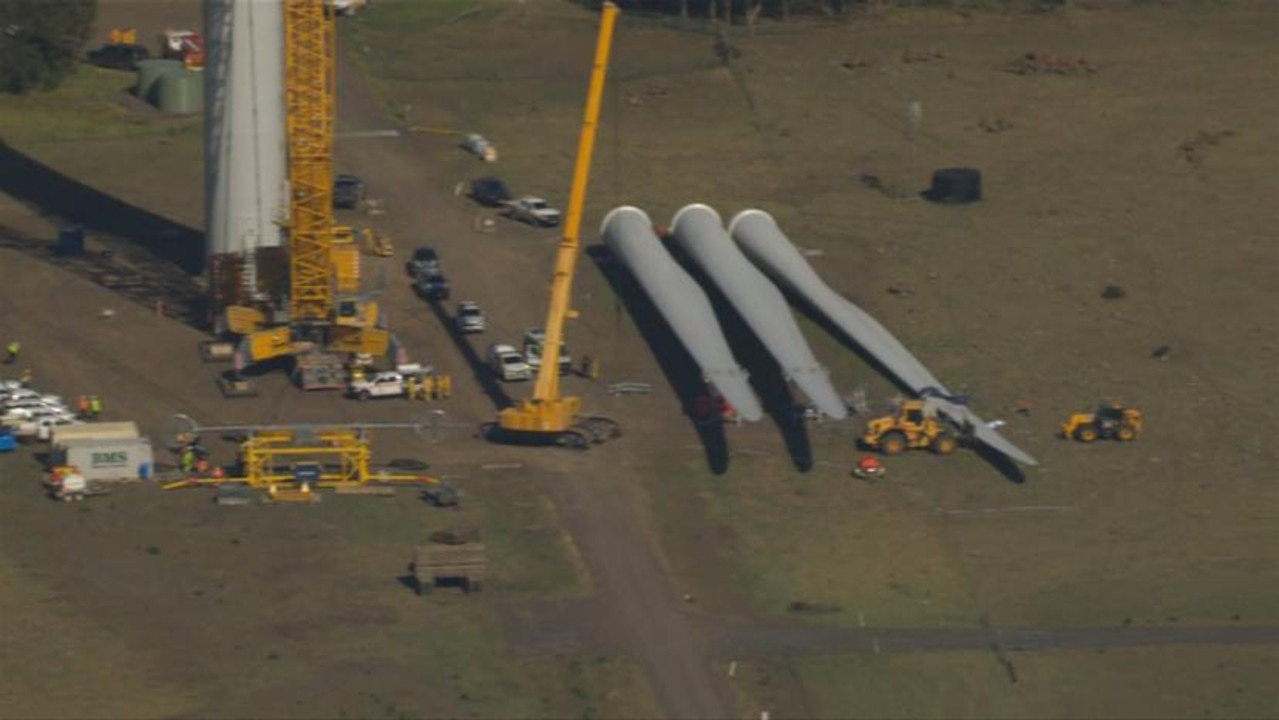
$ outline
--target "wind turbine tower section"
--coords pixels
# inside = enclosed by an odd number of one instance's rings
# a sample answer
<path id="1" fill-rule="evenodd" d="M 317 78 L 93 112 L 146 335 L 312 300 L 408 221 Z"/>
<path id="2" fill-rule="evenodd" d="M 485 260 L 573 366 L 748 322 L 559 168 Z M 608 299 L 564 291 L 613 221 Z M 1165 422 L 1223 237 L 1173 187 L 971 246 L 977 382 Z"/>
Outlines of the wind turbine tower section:
<path id="1" fill-rule="evenodd" d="M 206 153 L 205 220 L 211 311 L 216 318 L 227 305 L 245 304 L 264 296 L 275 296 L 284 290 L 288 272 L 283 233 L 288 214 L 286 152 L 284 0 L 204 0 L 206 51 Z"/>

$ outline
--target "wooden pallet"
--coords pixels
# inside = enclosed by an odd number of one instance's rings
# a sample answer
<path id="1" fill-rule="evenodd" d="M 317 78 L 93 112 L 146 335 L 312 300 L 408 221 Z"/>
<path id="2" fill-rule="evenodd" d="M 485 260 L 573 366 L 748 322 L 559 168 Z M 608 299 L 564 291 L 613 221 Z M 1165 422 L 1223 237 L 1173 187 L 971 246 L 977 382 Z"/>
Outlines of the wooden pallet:
<path id="1" fill-rule="evenodd" d="M 486 575 L 487 566 L 486 545 L 480 542 L 468 542 L 456 545 L 434 544 L 416 547 L 411 568 L 417 582 L 419 593 L 429 593 L 440 580 L 453 580 L 460 581 L 465 592 L 469 593 L 481 591 Z"/>

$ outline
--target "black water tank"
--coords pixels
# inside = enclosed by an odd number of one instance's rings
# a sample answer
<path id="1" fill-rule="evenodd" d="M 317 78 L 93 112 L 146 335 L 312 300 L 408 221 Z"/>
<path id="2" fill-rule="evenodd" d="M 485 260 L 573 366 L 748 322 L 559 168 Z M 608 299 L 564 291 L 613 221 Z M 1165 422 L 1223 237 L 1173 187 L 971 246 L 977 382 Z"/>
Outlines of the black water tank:
<path id="1" fill-rule="evenodd" d="M 58 241 L 55 250 L 56 254 L 63 256 L 76 256 L 84 253 L 84 227 L 79 225 L 69 224 L 59 227 Z"/>
<path id="2" fill-rule="evenodd" d="M 932 187 L 924 193 L 924 197 L 932 202 L 962 204 L 979 201 L 982 197 L 981 174 L 979 170 L 972 168 L 948 168 L 935 171 L 932 178 Z"/>

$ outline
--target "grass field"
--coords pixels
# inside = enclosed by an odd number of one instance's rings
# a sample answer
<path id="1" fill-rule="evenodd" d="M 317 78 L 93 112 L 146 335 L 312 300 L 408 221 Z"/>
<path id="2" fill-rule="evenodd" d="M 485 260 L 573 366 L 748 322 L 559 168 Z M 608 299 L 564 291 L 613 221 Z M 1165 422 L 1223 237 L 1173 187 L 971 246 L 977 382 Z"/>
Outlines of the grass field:
<path id="1" fill-rule="evenodd" d="M 21 96 L 9 96 L 4 99 L 5 112 L 0 117 L 0 137 L 12 144 L 22 146 L 49 143 L 72 143 L 85 140 L 158 136 L 173 138 L 201 137 L 202 118 L 198 116 L 168 116 L 150 108 L 130 93 L 135 80 L 135 74 L 80 65 L 59 87 L 51 91 L 34 91 Z"/>
<path id="2" fill-rule="evenodd" d="M 1268 679 L 1274 675 L 1279 658 L 1270 648 L 1189 648 L 1128 649 L 1103 652 L 1023 653 L 1011 654 L 1007 666 L 993 653 L 945 653 L 929 655 L 821 656 L 798 659 L 789 665 L 738 665 L 733 683 L 745 707 L 770 711 L 770 717 L 873 718 L 951 717 L 956 718 L 1179 718 L 1202 717 L 1259 718 L 1271 717 L 1277 696 Z M 796 688 L 809 693 L 811 705 L 796 712 L 793 699 Z"/>
<path id="3" fill-rule="evenodd" d="M 599 272 L 582 263 L 571 344 L 603 358 L 616 378 L 655 383 L 653 397 L 606 400 L 625 417 L 631 472 L 642 486 L 675 583 L 705 611 L 867 627 L 1275 623 L 1279 606 L 1273 391 L 1276 323 L 1274 174 L 1273 9 L 1268 4 L 1183 2 L 1051 14 L 900 12 L 870 22 L 729 29 L 734 63 L 717 58 L 713 34 L 629 14 L 621 20 L 584 227 L 589 242 L 604 211 L 624 202 L 643 207 L 660 226 L 685 202 L 770 210 L 798 245 L 820 251 L 818 272 L 881 320 L 948 383 L 1043 463 L 1015 485 L 968 452 L 945 460 L 921 453 L 892 460 L 887 480 L 872 486 L 849 478 L 859 422 L 810 426 L 815 467 L 799 472 L 772 424 L 729 429 L 730 469 L 713 476 L 658 369 Z M 413 498 L 347 498 L 313 508 L 216 508 L 193 494 L 86 505 L 74 518 L 17 482 L 0 486 L 1 610 L 30 619 L 0 650 L 0 716 L 656 716 L 660 711 L 633 662 L 614 654 L 522 657 L 503 638 L 497 603 L 579 595 L 591 589 L 556 509 L 535 484 L 467 479 L 464 510 L 438 513 Z M 341 25 L 344 56 L 368 76 L 391 125 L 481 132 L 497 144 L 502 161 L 493 169 L 457 150 L 452 136 L 411 146 L 431 158 L 413 192 L 448 199 L 456 182 L 495 170 L 518 191 L 566 201 L 596 18 L 568 2 L 379 2 Z M 1273 650 L 1204 647 L 1013 655 L 1016 683 L 992 653 L 792 658 L 738 666 L 734 683 L 746 715 L 770 709 L 772 717 L 1000 717 L 1275 716 Z M 130 75 L 84 69 L 56 92 L 0 98 L 0 137 L 20 151 L 123 200 L 198 228 L 201 216 L 199 119 L 166 119 L 124 97 Z M 44 319 L 52 306 L 92 318 L 112 297 L 49 266 L 11 261 L 12 332 L 77 349 L 41 372 L 66 387 L 144 387 L 128 406 L 142 417 L 166 418 L 212 387 L 189 388 L 190 365 L 159 363 L 152 347 L 173 347 L 193 364 L 196 333 L 127 308 L 86 334 Z M 452 523 L 481 526 L 493 548 L 491 594 L 414 596 L 395 581 L 413 545 Z M 1140 443 L 1079 446 L 1052 438 L 1064 415 L 1113 396 L 1144 408 L 1150 425 Z M 804 320 L 801 325 L 842 392 L 862 387 L 880 404 L 896 391 L 841 345 Z M 987 182 L 985 202 L 964 208 L 930 206 L 916 197 L 934 167 L 979 165 Z M 518 229 L 489 241 L 462 234 L 442 241 L 504 253 L 515 242 L 543 242 L 545 255 L 518 256 L 521 279 L 549 275 L 554 239 Z M 1014 76 L 1001 68 L 1030 51 L 1085 57 L 1101 69 L 1087 75 Z M 58 667 L 112 670 L 53 700 L 31 689 Z M 502 289 L 512 329 L 540 321 L 542 306 Z M 401 234 L 407 244 L 444 231 L 414 207 L 394 210 L 425 221 Z M 309 398 L 298 417 L 330 416 L 331 407 Z M 446 343 L 413 305 L 418 332 Z M 1098 297 L 1110 282 L 1127 288 L 1122 302 Z M 913 129 L 906 110 L 918 100 L 924 117 Z M 139 327 L 152 345 L 120 342 Z M 1029 417 L 1011 412 L 1017 400 L 1031 401 Z M 456 460 L 469 448 L 430 448 Z M 268 401 L 245 412 L 277 417 Z"/>
<path id="4" fill-rule="evenodd" d="M 782 615 L 795 601 L 827 606 L 832 612 L 805 615 L 813 620 L 848 625 L 894 626 L 973 625 L 985 619 L 996 625 L 1114 625 L 1125 622 L 1182 623 L 1273 622 L 1274 594 L 1265 564 L 1271 550 L 1253 542 L 1272 521 L 1267 510 L 1259 507 L 1226 525 L 1191 519 L 1185 525 L 1196 541 L 1172 555 L 1153 508 L 1142 505 L 1140 489 L 1097 486 L 1095 498 L 1080 499 L 1079 488 L 1046 479 L 1029 487 L 993 482 L 978 488 L 961 488 L 962 477 L 981 477 L 987 471 L 977 458 L 942 459 L 924 455 L 895 462 L 889 479 L 873 486 L 851 478 L 846 469 L 822 465 L 809 474 L 794 471 L 772 438 L 758 444 L 772 455 L 736 455 L 731 478 L 712 476 L 691 458 L 682 465 L 661 464 L 649 485 L 658 518 L 670 515 L 663 508 L 693 502 L 708 525 L 724 529 L 716 553 L 731 560 L 735 585 L 750 592 L 756 609 Z M 736 447 L 748 446 L 762 431 L 741 428 L 729 434 Z M 850 430 L 833 426 L 823 447 L 852 441 Z M 1213 499 L 1227 508 L 1244 499 L 1233 493 Z M 1119 448 L 1096 448 L 1118 463 Z M 688 582 L 699 582 L 695 568 L 684 568 Z M 681 542 L 696 542 L 684 533 L 670 531 Z"/>

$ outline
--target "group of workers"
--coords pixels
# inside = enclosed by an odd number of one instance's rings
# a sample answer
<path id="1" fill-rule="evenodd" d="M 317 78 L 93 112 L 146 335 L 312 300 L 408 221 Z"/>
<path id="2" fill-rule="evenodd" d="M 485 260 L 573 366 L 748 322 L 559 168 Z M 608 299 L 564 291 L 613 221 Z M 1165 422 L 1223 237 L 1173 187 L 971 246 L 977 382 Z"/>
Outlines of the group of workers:
<path id="1" fill-rule="evenodd" d="M 77 400 L 77 414 L 80 419 L 96 419 L 101 415 L 102 409 L 102 403 L 99 397 L 95 395 L 80 395 Z"/>
<path id="2" fill-rule="evenodd" d="M 452 390 L 451 376 L 440 374 L 429 374 L 419 378 L 412 376 L 406 377 L 404 382 L 405 390 L 405 395 L 408 399 L 433 400 L 451 398 Z"/>
<path id="3" fill-rule="evenodd" d="M 183 433 L 179 438 L 182 448 L 179 454 L 179 467 L 183 474 L 219 479 L 224 477 L 223 467 L 212 465 L 209 460 L 207 451 L 200 445 L 198 436 Z"/>

